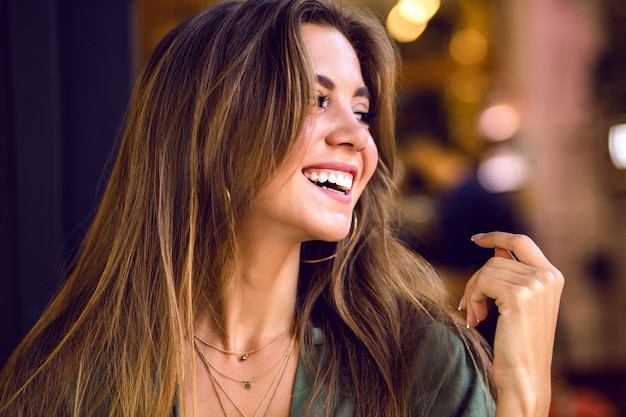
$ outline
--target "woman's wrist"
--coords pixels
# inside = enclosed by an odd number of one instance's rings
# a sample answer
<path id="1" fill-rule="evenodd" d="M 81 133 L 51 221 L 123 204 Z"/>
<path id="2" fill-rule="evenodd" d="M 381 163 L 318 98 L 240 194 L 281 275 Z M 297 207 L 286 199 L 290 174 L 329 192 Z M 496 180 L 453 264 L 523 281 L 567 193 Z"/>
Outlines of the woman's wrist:
<path id="1" fill-rule="evenodd" d="M 504 384 L 503 389 L 498 388 L 498 394 L 496 406 L 496 417 L 548 417 L 551 400 L 551 388 L 550 383 L 544 384 L 538 384 L 531 382 L 527 379 L 523 383 L 518 382 L 514 384 L 510 383 Z"/>

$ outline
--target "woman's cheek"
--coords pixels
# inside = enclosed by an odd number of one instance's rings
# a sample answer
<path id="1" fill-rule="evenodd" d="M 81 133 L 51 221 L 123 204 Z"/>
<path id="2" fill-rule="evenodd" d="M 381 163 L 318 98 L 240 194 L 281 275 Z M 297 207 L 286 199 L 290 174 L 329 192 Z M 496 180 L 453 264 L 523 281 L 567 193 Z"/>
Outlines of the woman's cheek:
<path id="1" fill-rule="evenodd" d="M 373 139 L 370 138 L 370 142 L 368 143 L 368 147 L 364 152 L 363 163 L 363 171 L 362 176 L 357 192 L 357 200 L 358 200 L 369 183 L 376 170 L 378 162 L 378 150 Z"/>

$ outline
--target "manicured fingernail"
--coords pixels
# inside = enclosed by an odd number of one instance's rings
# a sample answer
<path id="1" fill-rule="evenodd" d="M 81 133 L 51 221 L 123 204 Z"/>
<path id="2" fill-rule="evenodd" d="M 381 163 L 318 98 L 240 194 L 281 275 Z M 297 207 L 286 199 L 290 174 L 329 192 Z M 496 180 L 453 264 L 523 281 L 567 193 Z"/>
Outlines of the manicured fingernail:
<path id="1" fill-rule="evenodd" d="M 469 329 L 470 329 L 470 324 L 468 324 L 470 323 L 466 324 L 466 328 Z"/>
<path id="2" fill-rule="evenodd" d="M 485 233 L 480 233 L 476 234 L 471 237 L 471 241 L 475 241 L 479 240 L 485 236 Z"/>
<path id="3" fill-rule="evenodd" d="M 458 309 L 459 311 L 462 310 L 464 303 L 465 299 L 465 295 L 464 297 L 463 295 L 458 306 Z"/>

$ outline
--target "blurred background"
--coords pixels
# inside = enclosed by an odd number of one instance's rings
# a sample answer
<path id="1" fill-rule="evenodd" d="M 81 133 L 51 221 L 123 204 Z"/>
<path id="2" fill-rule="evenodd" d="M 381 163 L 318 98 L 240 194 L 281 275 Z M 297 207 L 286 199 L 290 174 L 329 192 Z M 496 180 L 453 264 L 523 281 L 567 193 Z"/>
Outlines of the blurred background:
<path id="1" fill-rule="evenodd" d="M 457 299 L 465 281 L 491 254 L 475 247 L 468 239 L 474 233 L 496 229 L 530 234 L 566 278 L 555 352 L 553 416 L 626 416 L 626 123 L 626 1 L 617 0 L 349 0 L 374 10 L 396 41 L 402 57 L 398 119 L 398 142 L 405 173 L 399 184 L 402 211 L 401 238 L 436 265 L 453 296 Z M 213 3 L 208 0 L 111 0 L 107 2 L 84 2 L 76 0 L 4 0 L 0 2 L 0 290 L 0 364 L 35 321 L 60 283 L 67 259 L 74 253 L 100 197 L 134 80 L 158 41 L 178 23 Z M 480 328 L 487 339 L 492 337 L 493 321 L 486 322 Z"/>

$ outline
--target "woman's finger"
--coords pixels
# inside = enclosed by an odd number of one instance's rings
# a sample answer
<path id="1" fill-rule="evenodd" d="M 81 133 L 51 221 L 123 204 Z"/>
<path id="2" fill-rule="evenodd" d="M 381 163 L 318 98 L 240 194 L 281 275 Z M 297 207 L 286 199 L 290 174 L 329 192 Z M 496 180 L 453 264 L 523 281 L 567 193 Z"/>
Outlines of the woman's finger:
<path id="1" fill-rule="evenodd" d="M 502 281 L 513 285 L 530 286 L 534 285 L 533 280 L 542 280 L 544 275 L 543 270 L 523 264 L 514 260 L 508 251 L 502 250 L 493 257 L 488 260 L 483 267 L 474 274 L 468 281 L 466 285 L 463 297 L 459 306 L 459 310 L 463 309 L 467 309 L 467 323 L 472 326 L 476 325 L 487 317 L 488 308 L 487 304 L 488 298 L 495 299 L 501 294 L 497 291 L 496 281 Z M 489 282 L 482 284 L 483 290 L 477 290 L 476 287 L 479 279 Z"/>
<path id="2" fill-rule="evenodd" d="M 485 248 L 494 248 L 512 253 L 516 259 L 525 264 L 536 266 L 547 266 L 554 268 L 539 248 L 530 237 L 522 234 L 514 234 L 502 232 L 492 232 L 488 233 L 482 233 L 472 236 L 471 240 L 478 245 Z"/>
<path id="3" fill-rule="evenodd" d="M 527 271 L 515 271 L 501 268 L 483 267 L 476 275 L 472 284 L 465 295 L 465 303 L 469 313 L 473 313 L 478 320 L 484 320 L 486 312 L 486 305 L 487 299 L 494 299 L 499 309 L 515 309 L 523 314 L 527 304 L 527 300 L 544 291 L 551 284 L 551 273 L 528 267 Z M 472 316 L 467 322 L 472 323 Z"/>

